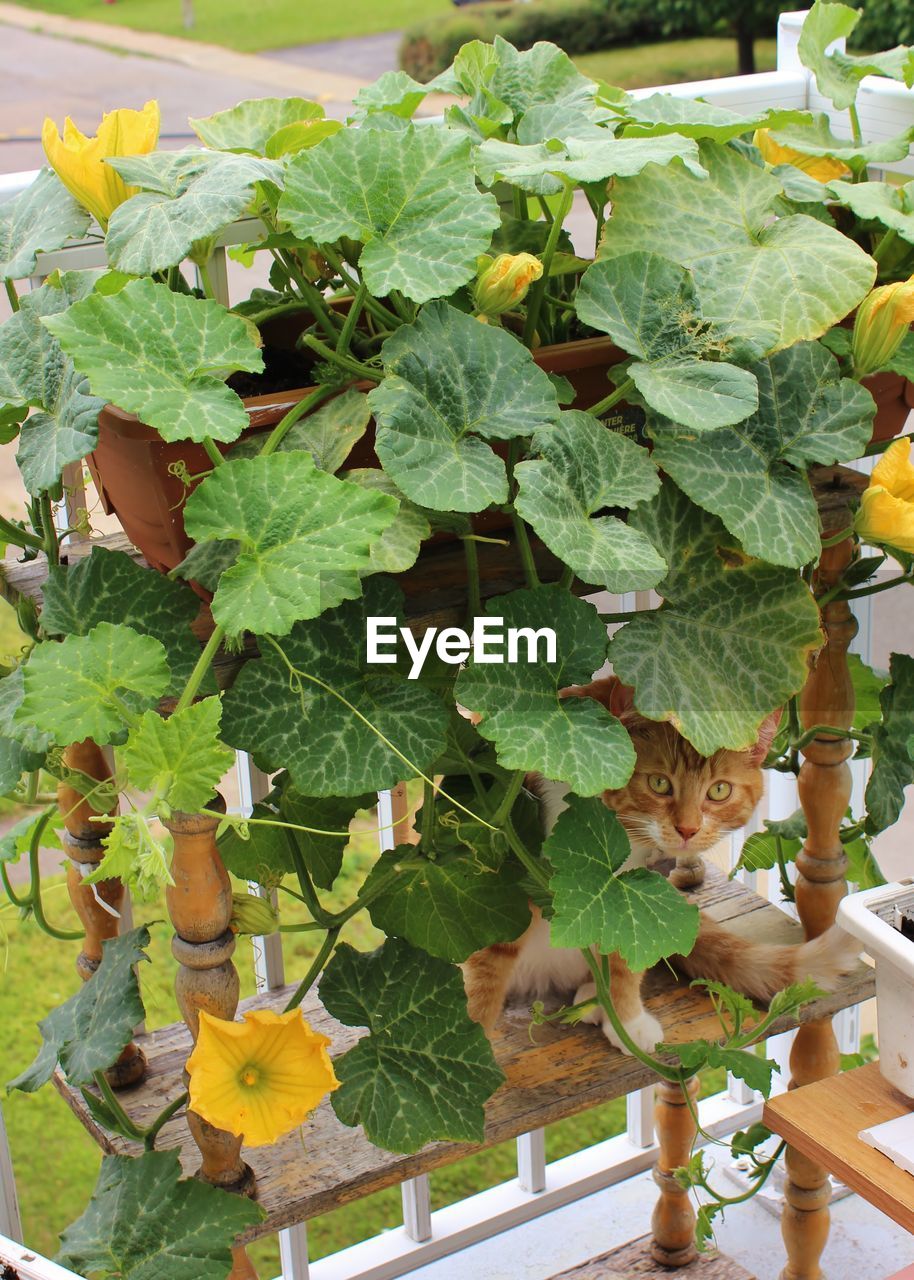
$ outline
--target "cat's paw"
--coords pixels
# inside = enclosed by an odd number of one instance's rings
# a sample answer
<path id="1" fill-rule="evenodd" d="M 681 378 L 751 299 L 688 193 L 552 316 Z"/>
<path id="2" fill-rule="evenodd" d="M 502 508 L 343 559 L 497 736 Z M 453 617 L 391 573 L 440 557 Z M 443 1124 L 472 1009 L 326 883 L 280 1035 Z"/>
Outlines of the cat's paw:
<path id="1" fill-rule="evenodd" d="M 644 1009 L 637 1016 L 624 1024 L 628 1035 L 642 1051 L 652 1053 L 657 1043 L 664 1040 L 664 1029 L 658 1020 Z M 603 1033 L 611 1044 L 625 1053 L 629 1052 L 627 1048 L 620 1040 L 608 1019 L 602 1022 Z"/>

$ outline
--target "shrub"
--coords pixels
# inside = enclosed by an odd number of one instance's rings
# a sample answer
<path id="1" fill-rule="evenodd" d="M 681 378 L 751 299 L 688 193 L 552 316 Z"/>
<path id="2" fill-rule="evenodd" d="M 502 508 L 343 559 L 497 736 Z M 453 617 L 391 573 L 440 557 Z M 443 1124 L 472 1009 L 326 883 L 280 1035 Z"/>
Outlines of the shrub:
<path id="1" fill-rule="evenodd" d="M 850 41 L 852 49 L 870 51 L 888 48 L 898 44 L 914 44 L 914 6 L 894 0 L 866 0 L 865 11 Z M 854 8 L 863 8 L 863 0 L 849 0 Z"/>
<path id="2" fill-rule="evenodd" d="M 486 3 L 441 19 L 417 25 L 406 32 L 400 50 L 400 66 L 419 81 L 425 82 L 446 68 L 464 43 L 476 39 L 491 41 L 497 33 L 519 48 L 525 49 L 540 41 L 553 41 L 570 54 L 590 52 L 613 46 L 651 42 L 667 37 L 693 33 L 681 24 L 671 31 L 668 19 L 662 25 L 653 9 L 644 5 L 642 0 L 531 0 L 527 3 Z"/>

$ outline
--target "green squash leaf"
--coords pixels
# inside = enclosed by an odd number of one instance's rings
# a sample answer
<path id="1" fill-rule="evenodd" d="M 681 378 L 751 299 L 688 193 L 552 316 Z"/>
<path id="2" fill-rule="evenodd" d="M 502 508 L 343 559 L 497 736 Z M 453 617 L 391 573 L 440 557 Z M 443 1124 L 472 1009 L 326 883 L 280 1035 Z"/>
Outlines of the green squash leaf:
<path id="1" fill-rule="evenodd" d="M 910 243 L 914 243 L 914 180 L 898 187 L 884 182 L 869 181 L 858 183 L 835 181 L 828 184 L 827 189 L 828 196 L 842 206 L 850 209 L 858 217 L 866 221 L 876 221 L 894 232 Z"/>
<path id="2" fill-rule="evenodd" d="M 60 643 L 48 641 L 35 647 L 23 671 L 24 697 L 13 719 L 50 735 L 59 746 L 91 738 L 103 746 L 120 737 L 130 716 L 147 708 L 162 697 L 171 680 L 163 646 L 152 637 L 141 635 L 128 626 L 101 622 L 85 636 L 70 635 Z"/>
<path id="3" fill-rule="evenodd" d="M 28 1069 L 6 1087 L 32 1093 L 49 1081 L 58 1060 L 72 1086 L 92 1085 L 94 1072 L 109 1068 L 131 1040 L 135 1026 L 146 1017 L 134 966 L 148 958 L 144 950 L 150 943 L 149 929 L 143 926 L 103 942 L 102 959 L 95 973 L 76 993 L 39 1023 L 43 1044 L 36 1059 Z"/>
<path id="4" fill-rule="evenodd" d="M 238 1235 L 264 1218 L 264 1211 L 254 1202 L 193 1178 L 182 1180 L 178 1151 L 145 1152 L 139 1157 L 105 1156 L 93 1196 L 84 1214 L 62 1232 L 57 1262 L 82 1274 L 99 1274 L 126 1280 L 225 1280 L 233 1261 L 231 1246 Z"/>
<path id="5" fill-rule="evenodd" d="M 481 1142 L 484 1135 L 484 1103 L 504 1080 L 483 1029 L 469 1019 L 461 974 L 455 967 L 414 949 L 400 939 L 391 939 L 378 951 L 365 955 L 346 945 L 339 947 L 320 982 L 321 998 L 328 1011 L 346 1025 L 368 1027 L 370 1034 L 333 1063 L 342 1087 L 331 1096 L 335 1113 L 345 1125 L 362 1125 L 370 1141 L 389 1150 L 412 1152 L 433 1140 Z"/>
<path id="6" fill-rule="evenodd" d="M 543 542 L 584 581 L 617 593 L 650 589 L 664 576 L 667 566 L 644 534 L 629 527 L 616 516 L 595 514 L 608 508 L 631 507 L 654 496 L 661 484 L 647 451 L 617 433 L 608 430 L 588 412 L 565 411 L 557 425 L 541 428 L 534 437 L 532 448 L 540 459 L 524 461 L 514 469 L 519 486 L 515 509 L 530 524 Z"/>
<path id="7" fill-rule="evenodd" d="M 401 846 L 383 854 L 366 881 L 365 889 L 368 893 L 392 872 L 398 873 L 390 885 L 371 901 L 369 909 L 373 923 L 387 935 L 406 939 L 410 944 L 442 960 L 462 962 L 474 952 L 493 943 L 517 939 L 531 923 L 527 892 L 521 883 L 525 872 L 513 862 L 494 869 L 469 853 L 417 860 L 415 846 Z"/>
<path id="8" fill-rule="evenodd" d="M 124 624 L 140 634 L 151 635 L 163 645 L 171 672 L 171 681 L 165 693 L 177 696 L 183 688 L 200 657 L 200 643 L 190 629 L 200 610 L 199 599 L 186 587 L 141 567 L 126 553 L 95 546 L 87 557 L 65 567 L 51 566 L 43 592 L 41 624 L 49 635 L 85 635 L 100 622 Z M 200 689 L 204 694 L 215 690 L 215 680 L 209 675 Z"/>
<path id="9" fill-rule="evenodd" d="M 588 325 L 608 335 L 635 359 L 626 370 L 649 408 L 697 432 L 741 422 L 757 409 L 759 392 L 753 373 L 726 362 L 728 344 L 704 319 L 701 300 L 690 273 L 676 263 L 652 253 L 631 253 L 594 263 L 582 276 L 576 299 L 576 314 Z M 771 334 L 759 333 L 754 342 L 758 355 L 770 345 Z"/>
<path id="10" fill-rule="evenodd" d="M 382 355 L 387 377 L 368 397 L 377 422 L 376 450 L 383 467 L 408 498 L 423 506 L 442 511 L 477 511 L 508 498 L 507 478 L 503 461 L 482 441 L 521 437 L 557 420 L 560 412 L 554 386 L 546 374 L 535 365 L 529 351 L 509 332 L 487 326 L 441 301 L 426 305 L 413 325 L 401 327 L 383 346 Z"/>
<path id="11" fill-rule="evenodd" d="M 638 140 L 606 136 L 602 139 L 586 138 L 569 138 L 558 146 L 554 140 L 525 146 L 490 138 L 481 145 L 476 154 L 477 171 L 482 182 L 489 187 L 500 179 L 533 194 L 551 195 L 562 191 L 566 182 L 581 185 L 598 182 L 604 183 L 611 177 L 629 177 L 640 173 L 649 164 L 667 166 L 677 159 L 699 180 L 707 174 L 700 161 L 698 146 L 693 140 L 673 134 L 660 137 Z"/>
<path id="12" fill-rule="evenodd" d="M 342 597 L 324 578 L 329 573 L 333 584 L 339 584 L 341 572 L 369 569 L 371 543 L 392 523 L 398 510 L 395 501 L 386 494 L 368 492 L 317 469 L 309 453 L 291 453 L 225 462 L 197 487 L 184 505 L 185 525 L 188 535 L 198 541 L 237 539 L 240 545 L 236 561 L 221 574 L 212 607 L 214 619 L 234 638 L 246 630 L 279 635 L 286 635 L 295 621 L 317 616 Z M 358 579 L 354 577 L 354 590 L 346 588 L 344 597 L 358 592 Z"/>
<path id="13" fill-rule="evenodd" d="M 129 888 L 136 899 L 144 902 L 161 901 L 163 888 L 174 883 L 170 871 L 171 837 L 165 834 L 157 821 L 140 809 L 118 815 L 115 819 L 113 829 L 103 840 L 105 855 L 92 873 L 85 877 L 84 883 L 96 884 L 108 879 L 119 879 Z"/>
<path id="14" fill-rule="evenodd" d="M 657 1048 L 659 1053 L 678 1056 L 681 1066 L 691 1075 L 705 1068 L 722 1068 L 742 1080 L 752 1089 L 761 1093 L 766 1098 L 770 1095 L 773 1072 L 780 1069 L 774 1060 L 758 1056 L 754 1051 L 730 1048 L 707 1041 L 693 1041 L 682 1043 L 665 1044 Z"/>
<path id="15" fill-rule="evenodd" d="M 402 595 L 388 579 L 370 578 L 361 600 L 346 603 L 314 621 L 296 624 L 290 636 L 278 643 L 291 666 L 319 680 L 323 686 L 294 674 L 272 644 L 265 646 L 261 661 L 248 662 L 223 700 L 222 736 L 230 745 L 252 752 L 259 766 L 269 771 L 287 767 L 294 786 L 306 795 L 325 796 L 357 795 L 391 786 L 412 772 L 403 757 L 425 770 L 443 752 L 448 712 L 437 696 L 415 681 L 410 681 L 395 667 L 365 663 L 366 617 L 373 616 L 395 617 L 401 623 Z"/>
<path id="16" fill-rule="evenodd" d="M 88 229 L 90 218 L 50 169 L 43 168 L 27 188 L 14 197 L 0 204 L 0 278 L 16 280 L 31 276 L 35 272 L 38 252 L 51 252 L 61 247 L 68 239 L 82 236 Z"/>
<path id="17" fill-rule="evenodd" d="M 244 155 L 198 151 L 117 158 L 111 164 L 126 182 L 142 190 L 112 212 L 105 241 L 109 261 L 114 268 L 133 275 L 148 275 L 182 263 L 191 253 L 195 243 L 218 235 L 243 215 L 253 201 L 257 181 L 281 182 L 282 169 L 277 163 Z"/>
<path id="18" fill-rule="evenodd" d="M 266 156 L 272 159 L 277 159 L 312 148 L 344 128 L 343 122 L 337 120 L 313 119 L 293 123 L 280 128 L 268 140 L 266 146 Z"/>
<path id="19" fill-rule="evenodd" d="M 700 180 L 679 166 L 650 166 L 637 177 L 617 180 L 613 187 L 613 208 L 601 242 L 600 258 L 647 250 L 671 258 L 693 272 L 705 319 L 729 334 L 769 332 L 777 336 L 772 351 L 820 336 L 857 305 L 873 285 L 876 267 L 871 258 L 837 230 L 803 214 L 773 218 L 783 183 L 730 148 L 706 141 L 700 145 L 701 157 L 711 176 Z M 786 279 L 793 281 L 789 290 L 783 286 Z"/>
<path id="20" fill-rule="evenodd" d="M 299 123 L 322 120 L 325 114 L 323 106 L 300 97 L 251 99 L 244 100 L 233 107 L 202 118 L 190 118 L 188 123 L 204 144 L 217 151 L 246 152 L 261 156 L 265 155 L 268 142 L 280 129 Z"/>
<path id="21" fill-rule="evenodd" d="M 712 432 L 688 431 L 664 421 L 650 425 L 657 462 L 697 504 L 719 516 L 748 553 L 772 564 L 801 567 L 818 557 L 821 537 L 818 511 L 806 472 L 810 463 L 828 464 L 860 457 L 871 436 L 875 407 L 869 392 L 858 383 L 841 377 L 836 361 L 821 345 L 802 342 L 751 367 L 759 388 L 759 410 L 738 425 Z"/>
<path id="22" fill-rule="evenodd" d="M 31 772 L 41 767 L 45 759 L 45 753 L 30 752 L 15 738 L 0 735 L 0 794 L 5 795 L 15 789 L 24 773 Z M 0 862 L 4 858 L 0 852 Z"/>
<path id="23" fill-rule="evenodd" d="M 709 139 L 723 144 L 761 128 L 780 128 L 790 124 L 801 124 L 810 120 L 807 112 L 791 109 L 765 109 L 742 115 L 725 107 L 689 98 L 681 98 L 668 93 L 655 93 L 643 99 L 630 98 L 617 108 L 623 118 L 622 133 L 625 138 L 657 137 L 671 132 L 695 139 Z"/>
<path id="24" fill-rule="evenodd" d="M 211 439 L 233 441 L 249 422 L 240 398 L 224 384 L 223 377 L 236 370 L 263 371 L 262 357 L 252 338 L 252 327 L 217 303 L 173 292 L 165 285 L 141 278 L 112 296 L 92 295 L 45 322 L 81 373 L 86 375 L 93 393 L 140 417 L 167 441 Z"/>
<path id="25" fill-rule="evenodd" d="M 427 85 L 421 84 L 403 71 L 387 71 L 371 84 L 359 90 L 353 100 L 355 110 L 354 119 L 362 119 L 377 112 L 387 112 L 405 119 L 410 119 L 429 92 Z"/>
<path id="26" fill-rule="evenodd" d="M 878 834 L 896 822 L 904 805 L 904 789 L 914 781 L 914 657 L 895 653 L 890 658 L 890 682 L 881 693 L 882 722 L 871 725 L 873 769 L 865 792 L 866 816 L 865 828 L 868 835 Z"/>
<path id="27" fill-rule="evenodd" d="M 312 455 L 315 465 L 322 471 L 333 474 L 341 468 L 354 446 L 367 431 L 371 416 L 366 394 L 353 389 L 348 389 L 311 413 L 295 422 L 279 444 L 276 452 L 292 452 L 305 451 Z M 258 456 L 264 444 L 265 435 L 258 435 L 240 440 L 231 451 L 232 460 Z"/>
<path id="28" fill-rule="evenodd" d="M 701 754 L 709 756 L 721 748 L 744 749 L 755 743 L 761 719 L 805 685 L 808 655 L 819 647 L 822 639 L 815 600 L 797 574 L 748 557 L 715 517 L 700 511 L 668 480 L 654 503 L 635 509 L 629 521 L 646 533 L 670 566 L 670 575 L 656 588 L 665 601 L 661 609 L 642 613 L 615 633 L 609 648 L 616 675 L 636 689 L 635 702 L 639 712 L 653 720 L 670 720 Z"/>
<path id="29" fill-rule="evenodd" d="M 849 55 L 841 51 L 825 52 L 831 44 L 850 35 L 858 24 L 862 13 L 846 5 L 817 0 L 804 21 L 798 45 L 798 53 L 803 64 L 814 73 L 818 90 L 840 110 L 850 107 L 855 102 L 860 82 L 867 75 L 880 75 L 901 81 L 910 87 L 914 84 L 914 50 L 900 46 L 883 53 L 863 55 Z"/>
<path id="30" fill-rule="evenodd" d="M 775 142 L 812 157 L 829 157 L 842 161 L 852 169 L 862 169 L 867 165 L 889 164 L 906 158 L 909 153 L 911 140 L 914 136 L 914 127 L 908 129 L 898 136 L 872 143 L 860 144 L 834 134 L 830 126 L 829 116 L 822 113 L 814 116 L 809 123 L 789 126 L 773 131 L 772 136 Z"/>
<path id="31" fill-rule="evenodd" d="M 865 731 L 875 722 L 882 719 L 880 696 L 888 681 L 888 673 L 871 668 L 857 653 L 847 653 L 847 660 L 849 671 L 854 688 L 854 698 L 855 708 L 852 728 L 859 732 Z"/>
<path id="32" fill-rule="evenodd" d="M 24 664 L 15 669 L 0 680 L 0 734 L 14 745 L 18 745 L 27 758 L 34 757 L 37 763 L 29 767 L 40 767 L 53 740 L 51 735 L 40 731 L 26 718 L 20 718 L 18 714 L 24 695 Z"/>
<path id="33" fill-rule="evenodd" d="M 602 954 L 620 953 L 634 971 L 646 969 L 665 956 L 690 953 L 697 937 L 699 913 L 662 875 L 644 868 L 621 870 L 631 853 L 628 836 L 615 814 L 598 798 L 567 797 L 568 808 L 561 814 L 543 846 L 543 854 L 555 870 L 550 885 L 554 895 L 549 937 L 553 946 L 575 948 L 596 946 Z"/>
<path id="34" fill-rule="evenodd" d="M 220 854 L 227 869 L 235 876 L 269 887 L 277 885 L 286 874 L 295 873 L 294 850 L 298 851 L 316 886 L 329 890 L 341 869 L 344 852 L 349 842 L 348 829 L 358 811 L 375 809 L 377 793 L 366 793 L 361 796 L 317 798 L 303 795 L 286 783 L 278 803 L 255 805 L 251 817 L 283 821 L 330 832 L 339 831 L 348 834 L 337 836 L 251 824 L 246 840 L 233 823 L 219 839 Z"/>
<path id="35" fill-rule="evenodd" d="M 364 468 L 341 473 L 341 478 L 370 492 L 380 492 L 398 500 L 399 506 L 394 520 L 371 545 L 369 573 L 403 573 L 417 561 L 422 542 L 432 533 L 429 520 L 420 508 L 406 499 L 387 474 L 376 468 Z"/>
<path id="36" fill-rule="evenodd" d="M 155 791 L 173 809 L 193 813 L 204 808 L 211 799 L 218 783 L 234 762 L 234 754 L 222 745 L 219 739 L 221 704 L 218 697 L 211 697 L 174 712 L 165 720 L 153 710 L 144 713 L 136 727 L 132 729 L 119 755 L 127 770 L 130 784 L 142 791 Z"/>
<path id="37" fill-rule="evenodd" d="M 559 692 L 567 686 L 589 682 L 606 658 L 606 630 L 593 606 L 556 587 L 543 587 L 533 590 L 520 590 L 488 602 L 487 613 L 504 619 L 504 627 L 553 628 L 556 636 L 556 662 L 545 662 L 543 644 L 538 645 L 538 662 L 520 666 L 505 662 L 471 663 L 458 676 L 455 693 L 460 704 L 482 715 L 477 732 L 495 744 L 499 762 L 504 768 L 536 771 L 553 780 L 568 783 L 577 793 L 588 796 L 623 786 L 630 777 L 636 760 L 630 737 L 619 721 L 593 699 L 572 697 L 560 700 Z"/>
<path id="38" fill-rule="evenodd" d="M 12 405 L 29 405 L 36 409 L 22 425 L 17 461 L 28 492 L 33 495 L 56 486 L 65 465 L 82 459 L 97 444 L 97 420 L 104 401 L 88 395 L 84 378 L 79 375 L 55 338 L 45 329 L 41 319 L 65 312 L 71 305 L 91 292 L 97 273 L 73 271 L 53 278 L 36 290 L 22 295 L 19 310 L 0 327 L 0 399 Z"/>
<path id="39" fill-rule="evenodd" d="M 279 214 L 297 235 L 321 243 L 333 243 L 344 235 L 365 243 L 358 264 L 371 293 L 382 297 L 397 289 L 416 302 L 452 293 L 475 275 L 477 257 L 486 251 L 499 218 L 494 198 L 477 190 L 470 156 L 471 142 L 442 127 L 427 125 L 398 132 L 349 128 L 326 140 L 321 146 L 296 156 L 289 164 Z"/>

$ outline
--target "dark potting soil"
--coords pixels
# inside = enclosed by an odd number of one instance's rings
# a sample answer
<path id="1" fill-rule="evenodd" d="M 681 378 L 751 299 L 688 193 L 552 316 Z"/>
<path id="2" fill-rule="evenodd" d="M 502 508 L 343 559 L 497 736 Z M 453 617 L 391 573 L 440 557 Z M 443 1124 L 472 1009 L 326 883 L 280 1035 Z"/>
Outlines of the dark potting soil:
<path id="1" fill-rule="evenodd" d="M 300 353 L 266 344 L 262 349 L 264 372 L 256 374 L 241 371 L 231 375 L 227 380 L 227 385 L 239 395 L 243 397 L 263 395 L 297 389 L 311 384 L 312 361 Z"/>

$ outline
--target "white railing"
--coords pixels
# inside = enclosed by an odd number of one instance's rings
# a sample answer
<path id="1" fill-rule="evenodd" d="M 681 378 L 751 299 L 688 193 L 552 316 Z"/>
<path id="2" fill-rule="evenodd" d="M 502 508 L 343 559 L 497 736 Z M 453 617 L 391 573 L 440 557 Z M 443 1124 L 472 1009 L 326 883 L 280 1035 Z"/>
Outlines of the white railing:
<path id="1" fill-rule="evenodd" d="M 517 1138 L 517 1178 L 432 1213 L 427 1175 L 403 1183 L 401 1225 L 309 1265 L 305 1223 L 280 1232 L 281 1280 L 388 1280 L 624 1180 L 652 1166 L 657 1155 L 652 1116 L 652 1088 L 628 1095 L 626 1133 L 547 1165 L 542 1129 Z M 637 97 L 663 90 L 744 111 L 771 106 L 826 111 L 837 135 L 850 135 L 847 119 L 820 96 L 797 55 L 797 43 L 805 12 L 781 13 L 778 29 L 778 69 L 773 72 L 637 90 Z M 0 1262 L 8 1259 L 27 1280 L 81 1280 L 71 1273 L 13 1243 L 21 1234 L 11 1162 L 0 1116 Z M 860 86 L 859 111 L 864 137 L 874 140 L 895 136 L 914 122 L 914 93 L 887 79 L 867 77 Z M 698 1104 L 702 1125 L 711 1134 L 722 1138 L 760 1118 L 761 1100 L 742 1081 L 730 1078 L 726 1090 Z M 750 827 L 731 838 L 731 866 L 736 865 L 745 836 L 760 827 L 762 816 L 783 817 L 797 809 L 796 784 L 776 774 Z M 106 266 L 102 242 L 92 241 L 40 256 L 33 285 L 55 270 Z M 258 990 L 273 990 L 285 981 L 279 936 L 252 939 Z M 223 234 L 211 274 L 224 302 L 229 303 L 224 247 L 255 239 L 260 224 L 248 219 Z M 237 773 L 242 812 L 266 794 L 269 779 L 238 752 Z M 855 1050 L 859 1039 L 858 1011 L 848 1009 L 835 1020 L 842 1051 Z M 25 188 L 37 175 L 33 172 L 0 176 L 0 202 Z M 782 1064 L 781 1089 L 789 1076 L 787 1060 L 791 1032 L 768 1042 L 768 1053 Z M 862 602 L 856 651 L 868 657 L 871 635 L 869 601 Z M 610 608 L 616 612 L 654 607 L 649 592 L 616 598 Z M 866 775 L 866 762 L 853 763 L 855 797 L 860 798 Z M 390 823 L 390 793 L 379 794 L 380 827 Z M 761 891 L 777 903 L 780 895 L 776 876 L 767 875 Z M 914 174 L 914 160 L 893 164 L 893 170 Z M 739 873 L 746 884 L 758 889 L 758 875 Z"/>

